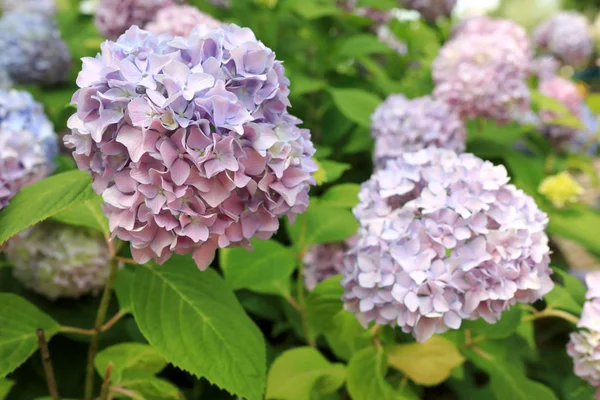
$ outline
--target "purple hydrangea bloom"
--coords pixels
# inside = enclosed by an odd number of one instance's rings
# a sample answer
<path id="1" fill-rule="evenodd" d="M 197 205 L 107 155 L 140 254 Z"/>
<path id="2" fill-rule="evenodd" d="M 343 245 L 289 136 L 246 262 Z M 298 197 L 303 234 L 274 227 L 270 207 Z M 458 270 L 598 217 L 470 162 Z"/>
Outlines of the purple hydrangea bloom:
<path id="1" fill-rule="evenodd" d="M 5 251 L 8 260 L 12 263 L 14 276 L 26 286 L 33 291 L 54 300 L 60 297 L 77 298 L 87 294 L 97 294 L 104 286 L 110 272 L 110 262 L 111 256 L 103 235 L 98 232 L 89 229 L 58 224 L 50 222 L 43 222 L 17 235 L 8 242 Z"/>
<path id="2" fill-rule="evenodd" d="M 530 62 L 529 71 L 530 75 L 536 76 L 539 80 L 548 79 L 553 77 L 557 75 L 561 65 L 559 61 L 555 57 L 547 55 L 543 55 L 535 58 Z"/>
<path id="3" fill-rule="evenodd" d="M 478 36 L 485 35 L 497 35 L 500 40 L 513 40 L 526 58 L 530 58 L 532 54 L 531 44 L 526 30 L 521 26 L 510 20 L 498 18 L 493 18 L 486 16 L 478 16 L 464 19 L 454 30 L 452 36 L 454 38 L 463 37 L 467 35 L 474 35 Z"/>
<path id="4" fill-rule="evenodd" d="M 444 148 L 460 153 L 465 150 L 466 140 L 466 132 L 463 122 L 455 112 L 445 103 L 427 96 L 410 100 L 401 95 L 391 95 L 384 102 L 380 104 L 371 117 L 371 134 L 376 139 L 375 143 L 374 160 L 376 166 L 383 167 L 387 160 L 395 158 L 405 152 L 414 152 L 430 146 Z"/>
<path id="5" fill-rule="evenodd" d="M 155 34 L 169 34 L 175 36 L 188 36 L 196 25 L 205 24 L 212 28 L 217 28 L 222 24 L 208 14 L 201 12 L 195 7 L 188 5 L 173 5 L 159 10 L 153 20 L 145 26 L 145 29 Z"/>
<path id="6" fill-rule="evenodd" d="M 188 38 L 151 34 L 134 26 L 115 42 L 105 42 L 98 57 L 83 59 L 83 69 L 77 80 L 79 87 L 73 98 L 78 110 L 67 122 L 73 133 L 65 137 L 66 146 L 74 149 L 73 154 L 80 169 L 89 171 L 94 179 L 94 189 L 103 195 L 112 232 L 121 239 L 131 242 L 133 257 L 140 263 L 153 259 L 162 263 L 173 253 L 192 253 L 199 267 L 206 268 L 212 260 L 216 249 L 235 245 L 250 246 L 249 238 L 268 239 L 279 228 L 278 218 L 285 215 L 292 219 L 307 208 L 309 186 L 314 183 L 312 174 L 317 168 L 312 158 L 315 151 L 308 130 L 298 128 L 299 120 L 288 113 L 289 80 L 285 77 L 283 66 L 272 51 L 257 40 L 250 29 L 231 25 L 214 30 L 205 25 L 196 27 Z"/>
<path id="7" fill-rule="evenodd" d="M 46 117 L 40 104 L 34 101 L 30 94 L 26 92 L 13 90 L 9 91 L 0 90 L 0 209 L 6 206 L 11 198 L 23 187 L 38 181 L 48 176 L 53 171 L 53 159 L 58 151 L 57 139 L 51 123 Z"/>
<path id="8" fill-rule="evenodd" d="M 588 288 L 586 295 L 587 301 L 584 305 L 580 321 L 577 326 L 582 329 L 578 332 L 571 333 L 569 342 L 567 346 L 567 351 L 573 360 L 574 364 L 574 371 L 576 375 L 589 383 L 597 389 L 595 399 L 600 399 L 600 272 L 593 272 L 586 275 L 586 281 Z"/>
<path id="9" fill-rule="evenodd" d="M 61 82 L 66 79 L 71 63 L 70 52 L 61 37 L 60 32 L 54 22 L 46 16 L 40 13 L 20 12 L 10 12 L 0 18 L 0 48 L 2 52 L 0 56 L 0 69 L 7 69 L 13 81 L 18 83 L 53 84 Z"/>
<path id="10" fill-rule="evenodd" d="M 98 30 L 105 38 L 113 40 L 117 38 L 132 26 L 143 26 L 152 20 L 160 9 L 175 4 L 174 0 L 100 0 L 96 7 L 94 22 Z"/>
<path id="11" fill-rule="evenodd" d="M 0 68 L 0 90 L 5 90 L 11 88 L 13 85 L 12 78 L 11 80 L 10 75 L 6 69 L 2 68 Z"/>
<path id="12" fill-rule="evenodd" d="M 593 43 L 590 32 L 590 26 L 586 17 L 578 12 L 572 11 L 563 11 L 538 25 L 535 29 L 533 34 L 533 38 L 536 45 L 560 59 L 565 65 L 580 66 L 585 65 L 589 60 L 593 52 Z"/>
<path id="13" fill-rule="evenodd" d="M 529 91 L 526 80 L 529 61 L 523 54 L 516 41 L 503 39 L 501 35 L 462 35 L 446 43 L 432 64 L 432 74 L 435 85 L 434 97 L 447 103 L 463 117 L 469 119 L 478 117 L 493 119 L 499 123 L 510 122 L 515 116 L 529 110 Z"/>
<path id="14" fill-rule="evenodd" d="M 413 10 L 418 11 L 426 21 L 434 22 L 443 17 L 449 17 L 451 14 L 458 0 L 400 0 L 399 2 L 402 7 Z"/>
<path id="15" fill-rule="evenodd" d="M 358 237 L 354 235 L 341 242 L 328 243 L 318 244 L 310 247 L 305 254 L 303 258 L 304 268 L 304 285 L 310 292 L 316 287 L 318 283 L 330 277 L 344 272 L 344 260 L 345 252 L 356 245 Z"/>
<path id="16" fill-rule="evenodd" d="M 404 332 L 412 333 L 418 341 L 425 341 L 436 333 L 459 328 L 462 320 L 482 318 L 489 323 L 495 323 L 508 308 L 518 302 L 532 303 L 550 291 L 553 285 L 550 275 L 548 238 L 544 231 L 548 222 L 548 216 L 539 210 L 534 200 L 509 182 L 506 169 L 466 153 L 459 155 L 446 149 L 429 148 L 413 153 L 405 153 L 374 174 L 362 187 L 354 213 L 360 225 L 358 245 L 347 253 L 345 274 L 343 279 L 345 308 L 356 314 L 363 325 L 372 322 L 400 326 Z"/>
<path id="17" fill-rule="evenodd" d="M 0 9 L 5 13 L 17 11 L 30 12 L 36 12 L 45 14 L 50 16 L 56 13 L 56 5 L 55 0 L 0 0 Z"/>

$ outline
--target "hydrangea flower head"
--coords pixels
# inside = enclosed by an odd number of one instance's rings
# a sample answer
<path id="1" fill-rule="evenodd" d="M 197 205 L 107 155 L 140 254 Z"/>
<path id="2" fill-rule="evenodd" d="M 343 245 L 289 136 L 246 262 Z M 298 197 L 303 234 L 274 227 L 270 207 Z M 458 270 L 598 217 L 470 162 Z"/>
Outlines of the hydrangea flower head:
<path id="1" fill-rule="evenodd" d="M 45 296 L 52 300 L 62 297 L 77 298 L 87 294 L 97 294 L 104 286 L 110 272 L 110 253 L 104 238 L 99 232 L 84 228 L 74 227 L 48 222 L 43 222 L 19 234 L 8 242 L 5 252 L 8 260 L 12 263 L 14 276 L 32 291 Z"/>
<path id="2" fill-rule="evenodd" d="M 427 96 L 410 100 L 401 95 L 391 95 L 384 102 L 380 104 L 371 117 L 371 134 L 376 140 L 374 158 L 376 166 L 382 167 L 388 159 L 393 159 L 405 152 L 414 152 L 430 146 L 450 149 L 458 153 L 465 151 L 466 137 L 466 132 L 463 122 L 455 112 L 445 103 Z"/>
<path id="3" fill-rule="evenodd" d="M 432 74 L 435 85 L 434 97 L 447 103 L 464 118 L 489 118 L 501 123 L 513 120 L 515 116 L 529 110 L 529 91 L 525 80 L 529 63 L 515 40 L 504 40 L 500 35 L 462 35 L 444 44 L 432 66 Z"/>
<path id="4" fill-rule="evenodd" d="M 53 169 L 53 159 L 58 151 L 57 140 L 51 123 L 46 117 L 40 104 L 35 101 L 28 92 L 12 90 L 8 91 L 0 90 L 0 209 L 6 206 L 11 198 L 23 187 L 38 181 L 49 175 Z"/>
<path id="5" fill-rule="evenodd" d="M 217 28 L 222 24 L 217 20 L 207 14 L 202 12 L 195 7 L 188 5 L 175 5 L 162 8 L 157 12 L 155 18 L 145 26 L 145 29 L 155 34 L 162 34 L 166 33 L 175 36 L 188 36 L 196 25 L 206 24 L 212 28 Z"/>
<path id="6" fill-rule="evenodd" d="M 582 329 L 578 332 L 571 333 L 569 342 L 567 346 L 567 351 L 573 360 L 575 374 L 592 385 L 597 388 L 595 399 L 600 399 L 600 272 L 587 273 L 586 280 L 588 288 L 586 295 L 587 301 L 584 305 L 580 321 L 577 326 Z"/>
<path id="7" fill-rule="evenodd" d="M 331 243 L 324 243 L 311 246 L 304 255 L 303 259 L 304 267 L 304 285 L 310 292 L 316 287 L 318 283 L 330 277 L 344 272 L 344 257 L 346 251 L 356 245 L 358 236 L 354 235 L 343 241 Z"/>
<path id="8" fill-rule="evenodd" d="M 17 11 L 42 13 L 49 16 L 53 15 L 56 11 L 56 4 L 55 0 L 0 0 L 0 9 L 5 13 Z"/>
<path id="9" fill-rule="evenodd" d="M 552 78 L 557 75 L 561 65 L 559 61 L 555 57 L 547 55 L 543 55 L 535 58 L 531 61 L 530 68 L 530 74 L 536 76 L 539 80 L 543 80 Z"/>
<path id="10" fill-rule="evenodd" d="M 8 72 L 5 68 L 0 68 L 0 90 L 6 90 L 12 87 L 13 83 Z"/>
<path id="11" fill-rule="evenodd" d="M 564 207 L 568 203 L 576 203 L 585 190 L 583 188 L 568 172 L 564 171 L 559 174 L 547 177 L 541 182 L 538 189 L 539 193 L 543 195 L 550 200 L 555 207 L 560 208 Z"/>
<path id="12" fill-rule="evenodd" d="M 22 12 L 13 12 L 3 15 L 0 19 L 0 46 L 2 53 L 0 60 L 0 69 L 6 69 L 16 83 L 55 84 L 65 80 L 71 64 L 71 57 L 68 49 L 61 37 L 60 32 L 52 20 L 40 13 Z"/>
<path id="13" fill-rule="evenodd" d="M 434 22 L 443 17 L 449 17 L 451 14 L 458 0 L 400 0 L 401 6 L 412 10 L 418 11 L 426 21 Z"/>
<path id="14" fill-rule="evenodd" d="M 143 26 L 152 20 L 160 9 L 175 4 L 174 0 L 100 0 L 95 9 L 95 15 L 94 22 L 98 30 L 105 38 L 113 40 L 117 38 L 133 25 Z"/>
<path id="15" fill-rule="evenodd" d="M 543 22 L 536 27 L 533 34 L 533 40 L 537 46 L 555 56 L 567 65 L 578 66 L 583 66 L 588 62 L 593 51 L 593 43 L 590 32 L 590 26 L 586 17 L 578 12 L 572 11 L 564 11 L 558 13 L 551 18 Z"/>
<path id="16" fill-rule="evenodd" d="M 272 51 L 257 40 L 251 30 L 232 25 L 213 30 L 204 24 L 196 27 L 188 37 L 156 36 L 134 26 L 116 41 L 103 43 L 102 52 L 95 58 L 85 58 L 77 82 L 80 88 L 72 98 L 78 110 L 67 122 L 73 133 L 65 137 L 66 145 L 71 148 L 79 168 L 90 172 L 94 180 L 93 188 L 104 197 L 111 230 L 121 239 L 131 242 L 133 256 L 140 264 L 152 259 L 163 262 L 174 252 L 181 254 L 192 253 L 200 268 L 207 267 L 212 260 L 216 249 L 235 245 L 250 246 L 249 238 L 268 239 L 279 228 L 278 218 L 285 215 L 291 218 L 305 210 L 308 204 L 308 193 L 316 166 L 312 158 L 315 151 L 308 130 L 298 129 L 299 120 L 288 113 L 289 80 L 285 77 L 283 66 Z"/>
<path id="17" fill-rule="evenodd" d="M 345 274 L 343 280 L 345 309 L 355 313 L 363 324 L 373 321 L 379 324 L 398 325 L 405 332 L 413 334 L 418 341 L 425 341 L 436 333 L 459 328 L 462 320 L 482 318 L 489 323 L 495 323 L 508 308 L 518 302 L 532 303 L 550 291 L 553 286 L 550 276 L 548 238 L 544 231 L 548 222 L 548 216 L 539 210 L 533 199 L 511 184 L 505 169 L 466 153 L 459 155 L 446 149 L 428 148 L 414 153 L 405 153 L 374 174 L 362 187 L 354 213 L 360 225 L 358 245 L 347 253 Z"/>

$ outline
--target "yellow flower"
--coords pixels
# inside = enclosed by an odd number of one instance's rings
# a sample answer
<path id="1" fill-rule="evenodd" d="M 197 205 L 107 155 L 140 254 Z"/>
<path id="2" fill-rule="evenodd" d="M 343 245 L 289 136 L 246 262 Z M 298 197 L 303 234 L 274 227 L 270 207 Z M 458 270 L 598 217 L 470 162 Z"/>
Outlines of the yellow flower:
<path id="1" fill-rule="evenodd" d="M 546 177 L 540 184 L 538 188 L 538 192 L 550 200 L 555 207 L 562 208 L 567 203 L 572 203 L 577 202 L 584 190 L 579 184 L 568 172 L 564 171 L 556 175 Z"/>

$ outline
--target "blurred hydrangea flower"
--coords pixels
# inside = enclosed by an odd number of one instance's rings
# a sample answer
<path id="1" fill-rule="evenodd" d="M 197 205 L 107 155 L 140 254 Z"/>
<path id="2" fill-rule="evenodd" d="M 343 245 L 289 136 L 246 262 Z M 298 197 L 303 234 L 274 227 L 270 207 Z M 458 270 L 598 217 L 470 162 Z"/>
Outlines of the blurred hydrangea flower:
<path id="1" fill-rule="evenodd" d="M 23 187 L 43 179 L 53 171 L 53 159 L 58 151 L 57 139 L 51 123 L 45 115 L 41 105 L 35 102 L 29 93 L 15 90 L 8 91 L 0 90 L 0 209 L 6 206 L 11 198 Z"/>
<path id="2" fill-rule="evenodd" d="M 399 0 L 401 6 L 412 10 L 418 11 L 426 21 L 434 22 L 443 17 L 447 17 L 451 16 L 453 10 L 458 0 Z"/>
<path id="3" fill-rule="evenodd" d="M 117 38 L 133 25 L 143 26 L 150 22 L 161 8 L 174 5 L 176 3 L 172 0 L 100 0 L 96 6 L 94 22 L 98 30 L 105 38 L 113 40 Z"/>
<path id="4" fill-rule="evenodd" d="M 569 342 L 567 346 L 567 352 L 573 360 L 575 374 L 592 385 L 597 389 L 595 398 L 600 400 L 600 271 L 586 274 L 586 281 L 588 288 L 586 295 L 587 301 L 584 305 L 580 321 L 577 326 L 582 329 L 578 332 L 571 333 Z"/>
<path id="5" fill-rule="evenodd" d="M 508 122 L 529 109 L 529 91 L 526 80 L 529 61 L 524 55 L 516 41 L 506 40 L 500 35 L 462 35 L 446 43 L 441 49 L 432 66 L 432 74 L 435 85 L 434 97 L 447 103 L 463 117 L 469 119 L 478 117 L 491 119 L 501 123 Z"/>
<path id="6" fill-rule="evenodd" d="M 428 148 L 414 153 L 405 153 L 374 174 L 362 187 L 354 213 L 360 225 L 358 245 L 347 253 L 343 280 L 345 309 L 357 314 L 360 322 L 397 325 L 405 332 L 413 334 L 418 341 L 425 341 L 436 333 L 459 328 L 462 320 L 482 318 L 489 323 L 495 323 L 508 308 L 518 302 L 532 303 L 550 291 L 553 285 L 550 275 L 548 238 L 544 231 L 548 222 L 548 216 L 539 210 L 532 198 L 510 184 L 505 168 L 480 159 L 469 153 L 459 155 L 446 149 Z"/>
<path id="7" fill-rule="evenodd" d="M 8 72 L 5 68 L 0 68 L 0 90 L 5 90 L 11 88 L 13 85 L 13 83 Z"/>
<path id="8" fill-rule="evenodd" d="M 20 83 L 52 84 L 61 82 L 66 79 L 71 63 L 71 57 L 68 49 L 61 37 L 60 32 L 52 20 L 40 13 L 13 12 L 5 14 L 0 19 L 0 47 L 2 51 L 0 55 L 0 68 L 5 68 L 9 73 L 13 81 Z"/>
<path id="9" fill-rule="evenodd" d="M 191 253 L 200 268 L 208 267 L 217 249 L 235 245 L 250 246 L 249 238 L 268 239 L 278 230 L 278 217 L 286 215 L 292 219 L 307 208 L 309 186 L 315 182 L 311 174 L 317 169 L 312 157 L 315 151 L 308 131 L 297 127 L 300 121 L 288 113 L 289 80 L 285 77 L 283 66 L 272 51 L 257 40 L 251 30 L 232 25 L 213 30 L 204 24 L 196 27 L 188 38 L 151 34 L 134 26 L 115 42 L 105 42 L 98 57 L 83 59 L 83 69 L 76 81 L 80 88 L 72 98 L 78 109 L 68 122 L 73 134 L 65 136 L 66 145 L 71 148 L 79 168 L 90 172 L 94 180 L 93 188 L 104 197 L 111 230 L 120 239 L 131 242 L 133 258 L 142 264 L 152 258 L 162 263 L 174 253 Z"/>
<path id="10" fill-rule="evenodd" d="M 304 285 L 310 292 L 316 287 L 318 283 L 330 277 L 344 272 L 344 256 L 346 251 L 357 244 L 357 236 L 355 235 L 343 241 L 339 242 L 318 244 L 310 247 L 305 254 L 303 261 L 305 269 L 304 272 Z"/>
<path id="11" fill-rule="evenodd" d="M 593 44 L 590 32 L 591 28 L 586 16 L 574 11 L 564 11 L 558 13 L 551 18 L 539 24 L 535 29 L 533 33 L 533 40 L 537 46 L 555 56 L 567 65 L 578 66 L 583 66 L 588 62 L 593 51 Z"/>
<path id="12" fill-rule="evenodd" d="M 374 162 L 377 167 L 383 167 L 387 160 L 395 158 L 405 152 L 413 152 L 431 146 L 449 149 L 461 154 L 465 150 L 466 140 L 466 132 L 463 122 L 455 112 L 446 104 L 427 96 L 410 100 L 401 95 L 391 95 L 384 102 L 380 104 L 371 117 L 371 134 L 375 139 Z"/>
<path id="13" fill-rule="evenodd" d="M 557 75 L 559 70 L 561 66 L 559 61 L 555 57 L 547 55 L 543 55 L 535 58 L 531 61 L 529 73 L 535 76 L 540 80 L 549 79 Z"/>
<path id="14" fill-rule="evenodd" d="M 0 0 L 0 9 L 5 13 L 17 11 L 28 12 L 33 12 L 42 13 L 51 16 L 56 12 L 56 5 L 55 0 Z"/>
<path id="15" fill-rule="evenodd" d="M 96 11 L 96 9 L 100 1 L 101 0 L 82 0 L 80 3 L 80 11 L 82 14 L 89 15 L 94 15 Z"/>
<path id="16" fill-rule="evenodd" d="M 205 24 L 212 28 L 217 28 L 222 24 L 208 14 L 201 12 L 195 7 L 188 5 L 174 5 L 159 9 L 153 20 L 146 25 L 145 29 L 155 34 L 169 34 L 175 36 L 188 36 L 196 25 Z"/>
<path id="17" fill-rule="evenodd" d="M 84 228 L 79 228 L 48 222 L 43 222 L 19 234 L 8 242 L 5 251 L 8 260 L 13 264 L 13 275 L 27 287 L 37 293 L 45 296 L 52 300 L 62 297 L 77 298 L 87 294 L 96 294 L 103 288 L 110 272 L 110 261 L 111 255 L 104 238 L 99 232 Z"/>
<path id="18" fill-rule="evenodd" d="M 564 207 L 568 203 L 573 203 L 578 201 L 584 190 L 568 172 L 564 171 L 556 175 L 546 177 L 539 185 L 538 192 L 550 200 L 555 207 L 560 208 Z"/>

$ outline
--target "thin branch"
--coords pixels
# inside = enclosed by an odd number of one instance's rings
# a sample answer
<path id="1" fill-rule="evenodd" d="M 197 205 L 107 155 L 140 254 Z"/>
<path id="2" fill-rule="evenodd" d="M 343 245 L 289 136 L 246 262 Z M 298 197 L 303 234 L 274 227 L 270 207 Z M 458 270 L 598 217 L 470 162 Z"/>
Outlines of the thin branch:
<path id="1" fill-rule="evenodd" d="M 299 309 L 301 320 L 302 329 L 306 340 L 308 344 L 312 347 L 316 347 L 315 342 L 310 333 L 306 308 L 306 304 L 304 290 L 304 264 L 300 258 L 298 265 L 299 265 L 298 270 L 297 293 Z"/>
<path id="2" fill-rule="evenodd" d="M 61 333 L 70 333 L 84 335 L 89 336 L 93 336 L 96 332 L 92 329 L 84 329 L 75 327 L 67 326 L 62 326 L 59 331 Z"/>
<path id="3" fill-rule="evenodd" d="M 114 259 L 125 263 L 133 265 L 137 265 L 138 264 L 134 259 L 125 257 L 117 256 L 115 256 Z"/>
<path id="4" fill-rule="evenodd" d="M 288 302 L 295 310 L 299 312 L 301 311 L 301 307 L 300 306 L 292 296 L 290 295 L 291 296 L 286 296 L 285 298 Z"/>
<path id="5" fill-rule="evenodd" d="M 53 400 L 60 400 L 60 396 L 57 387 L 54 374 L 50 355 L 47 343 L 43 329 L 38 329 L 36 332 L 38 339 L 39 346 L 46 379 L 47 383 L 48 389 Z"/>
<path id="6" fill-rule="evenodd" d="M 93 396 L 94 382 L 95 373 L 94 366 L 94 362 L 98 345 L 99 335 L 102 331 L 102 328 L 110 302 L 112 295 L 113 288 L 118 270 L 118 260 L 114 259 L 111 262 L 110 273 L 105 286 L 97 314 L 94 329 L 94 334 L 92 335 L 88 352 L 88 356 L 85 381 L 85 400 L 92 400 Z"/>
<path id="7" fill-rule="evenodd" d="M 121 319 L 129 313 L 127 312 L 122 310 L 117 313 L 108 321 L 101 327 L 100 332 L 104 332 L 108 330 Z"/>
<path id="8" fill-rule="evenodd" d="M 524 317 L 523 317 L 522 321 L 531 321 L 543 318 L 552 317 L 561 318 L 576 325 L 578 324 L 579 320 L 577 317 L 571 314 L 564 311 L 555 309 L 549 307 L 541 311 L 533 313 Z"/>
<path id="9" fill-rule="evenodd" d="M 105 373 L 103 383 L 101 387 L 101 391 L 100 400 L 107 400 L 109 396 L 110 390 L 110 379 L 112 371 L 114 364 L 110 362 L 107 367 Z"/>
<path id="10" fill-rule="evenodd" d="M 113 386 L 110 388 L 111 392 L 114 392 L 127 396 L 132 399 L 140 399 L 140 397 L 137 393 L 119 386 Z"/>

